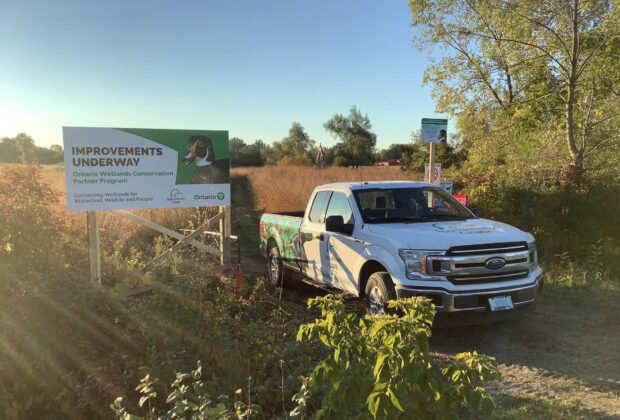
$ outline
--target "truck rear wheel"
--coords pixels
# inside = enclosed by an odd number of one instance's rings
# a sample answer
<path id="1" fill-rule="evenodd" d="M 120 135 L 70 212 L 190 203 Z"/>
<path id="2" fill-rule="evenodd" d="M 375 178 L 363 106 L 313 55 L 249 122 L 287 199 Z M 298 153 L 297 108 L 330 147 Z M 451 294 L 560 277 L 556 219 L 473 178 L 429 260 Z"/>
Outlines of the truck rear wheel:
<path id="1" fill-rule="evenodd" d="M 281 258 L 279 250 L 276 244 L 272 244 L 268 252 L 267 265 L 268 277 L 271 285 L 275 287 L 283 287 L 284 273 L 284 269 Z"/>
<path id="2" fill-rule="evenodd" d="M 368 280 L 365 291 L 365 300 L 366 310 L 368 314 L 373 315 L 392 313 L 395 312 L 387 307 L 387 302 L 397 298 L 394 286 L 390 276 L 387 272 L 376 272 L 371 275 Z"/>

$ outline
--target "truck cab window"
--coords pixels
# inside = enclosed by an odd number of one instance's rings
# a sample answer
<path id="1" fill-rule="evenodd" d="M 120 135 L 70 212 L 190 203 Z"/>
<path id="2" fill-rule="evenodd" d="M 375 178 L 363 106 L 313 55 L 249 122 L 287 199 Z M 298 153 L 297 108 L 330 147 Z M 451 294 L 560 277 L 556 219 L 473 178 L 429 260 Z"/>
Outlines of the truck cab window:
<path id="1" fill-rule="evenodd" d="M 465 220 L 475 217 L 468 210 L 449 194 L 439 188 L 433 187 L 422 187 L 416 188 L 370 189 L 365 189 L 353 191 L 365 223 L 403 223 L 428 222 L 442 220 Z"/>
<path id="2" fill-rule="evenodd" d="M 331 191 L 321 191 L 316 194 L 308 217 L 310 221 L 318 223 L 325 223 L 325 214 L 328 203 L 331 195 Z"/>
<path id="3" fill-rule="evenodd" d="M 328 205 L 326 217 L 335 215 L 339 215 L 343 217 L 343 220 L 346 225 L 354 225 L 354 219 L 352 210 L 348 200 L 345 194 L 340 192 L 334 192 L 332 195 Z"/>

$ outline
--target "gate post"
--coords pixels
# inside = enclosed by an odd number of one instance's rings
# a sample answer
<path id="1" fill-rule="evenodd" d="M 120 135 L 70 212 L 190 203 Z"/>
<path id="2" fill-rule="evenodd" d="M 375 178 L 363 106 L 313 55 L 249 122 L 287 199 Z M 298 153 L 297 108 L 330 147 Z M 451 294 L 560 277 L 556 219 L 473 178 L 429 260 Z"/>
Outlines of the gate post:
<path id="1" fill-rule="evenodd" d="M 219 211 L 224 213 L 222 220 L 221 218 L 219 223 L 220 235 L 220 263 L 227 268 L 231 266 L 231 248 L 230 244 L 231 228 L 231 206 L 220 206 Z"/>
<path id="2" fill-rule="evenodd" d="M 94 211 L 87 211 L 87 225 L 89 249 L 90 273 L 90 281 L 97 284 L 100 286 L 102 285 L 101 274 L 101 267 L 100 244 L 99 229 L 96 212 Z"/>

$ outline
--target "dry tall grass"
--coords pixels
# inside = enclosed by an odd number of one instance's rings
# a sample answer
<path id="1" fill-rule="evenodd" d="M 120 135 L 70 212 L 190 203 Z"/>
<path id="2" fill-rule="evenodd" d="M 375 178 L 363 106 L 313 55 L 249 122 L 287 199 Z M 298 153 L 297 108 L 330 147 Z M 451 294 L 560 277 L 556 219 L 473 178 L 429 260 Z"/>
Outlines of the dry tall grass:
<path id="1" fill-rule="evenodd" d="M 319 185 L 335 182 L 360 181 L 413 180 L 421 180 L 422 174 L 417 175 L 402 171 L 399 167 L 379 166 L 361 167 L 357 169 L 334 167 L 323 169 L 301 166 L 266 166 L 268 167 L 244 168 L 234 168 L 231 174 L 246 176 L 250 179 L 254 190 L 257 208 L 266 211 L 288 211 L 303 210 L 313 189 Z"/>

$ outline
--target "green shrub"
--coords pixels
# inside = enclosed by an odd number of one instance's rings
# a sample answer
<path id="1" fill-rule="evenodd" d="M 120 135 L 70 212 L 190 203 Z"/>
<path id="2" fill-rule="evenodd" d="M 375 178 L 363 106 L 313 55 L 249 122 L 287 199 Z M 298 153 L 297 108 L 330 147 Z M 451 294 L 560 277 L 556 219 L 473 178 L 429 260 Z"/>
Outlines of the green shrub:
<path id="1" fill-rule="evenodd" d="M 494 406 L 492 398 L 482 386 L 484 382 L 501 378 L 494 358 L 474 353 L 459 353 L 455 360 L 440 367 L 434 361 L 429 348 L 429 339 L 435 312 L 431 301 L 425 298 L 412 298 L 390 302 L 390 306 L 400 315 L 391 314 L 361 317 L 345 310 L 344 303 L 334 296 L 309 299 L 309 307 L 321 309 L 321 318 L 300 327 L 297 337 L 298 341 L 320 341 L 332 353 L 317 364 L 301 391 L 293 398 L 299 406 L 290 415 L 304 418 L 316 408 L 316 418 L 458 418 L 462 409 L 475 413 L 490 414 Z M 312 395 L 322 398 L 320 403 L 313 402 Z"/>
<path id="2" fill-rule="evenodd" d="M 40 168 L 36 165 L 5 165 L 0 168 L 0 264 L 3 268 L 3 272 L 26 278 L 32 277 L 43 278 L 63 272 L 73 261 L 66 256 L 68 240 L 66 221 L 63 215 L 56 210 L 58 195 L 48 184 L 42 181 Z"/>
<path id="3" fill-rule="evenodd" d="M 138 405 L 148 409 L 147 413 L 143 416 L 130 414 L 124 405 L 122 397 L 118 397 L 110 407 L 114 412 L 116 418 L 121 420 L 156 419 L 218 419 L 222 418 L 231 419 L 248 419 L 257 418 L 260 414 L 260 407 L 252 403 L 248 396 L 247 403 L 239 399 L 244 392 L 240 389 L 236 391 L 232 405 L 230 398 L 226 395 L 221 395 L 214 401 L 209 394 L 206 386 L 202 379 L 202 364 L 198 360 L 196 368 L 189 373 L 177 373 L 175 379 L 171 385 L 171 391 L 165 400 L 169 407 L 165 410 L 159 410 L 150 402 L 158 396 L 154 386 L 156 382 L 147 374 L 136 388 L 141 396 Z"/>

